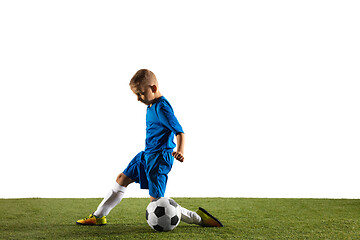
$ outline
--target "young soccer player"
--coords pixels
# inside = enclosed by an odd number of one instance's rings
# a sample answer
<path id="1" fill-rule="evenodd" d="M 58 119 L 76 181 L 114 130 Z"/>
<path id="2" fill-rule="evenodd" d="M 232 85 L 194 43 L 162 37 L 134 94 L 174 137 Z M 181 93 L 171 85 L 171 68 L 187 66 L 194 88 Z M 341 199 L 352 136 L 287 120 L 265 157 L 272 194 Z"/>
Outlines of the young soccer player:
<path id="1" fill-rule="evenodd" d="M 128 185 L 134 182 L 139 183 L 141 189 L 149 189 L 149 192 L 151 201 L 160 197 L 164 197 L 168 176 L 173 164 L 174 158 L 180 162 L 184 162 L 184 131 L 179 123 L 169 102 L 162 95 L 159 90 L 158 82 L 154 73 L 146 69 L 140 69 L 132 78 L 129 85 L 139 101 L 147 105 L 146 124 L 146 138 L 145 151 L 142 151 L 135 156 L 124 171 L 118 175 L 114 186 L 100 204 L 95 212 L 88 217 L 77 221 L 76 224 L 87 225 L 103 225 L 107 224 L 106 217 L 109 213 L 122 199 L 126 191 Z M 222 227 L 222 223 L 202 208 L 194 212 L 181 207 L 181 220 L 187 223 L 210 227 Z M 176 135 L 177 145 L 172 141 Z M 172 150 L 176 147 L 176 151 Z"/>

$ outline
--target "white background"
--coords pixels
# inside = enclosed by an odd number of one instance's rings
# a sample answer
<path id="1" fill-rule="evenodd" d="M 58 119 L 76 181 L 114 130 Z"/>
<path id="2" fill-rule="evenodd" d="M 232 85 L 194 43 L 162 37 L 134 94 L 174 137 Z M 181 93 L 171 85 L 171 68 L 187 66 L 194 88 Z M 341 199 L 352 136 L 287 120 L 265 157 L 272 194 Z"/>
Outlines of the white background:
<path id="1" fill-rule="evenodd" d="M 138 102 L 128 86 L 131 77 L 140 68 L 150 68 L 157 76 L 162 94 L 170 101 L 186 133 L 185 163 L 176 162 L 169 177 L 167 197 L 269 197 L 360 198 L 359 186 L 360 134 L 360 4 L 356 1 L 72 1 L 0 1 L 0 198 L 37 197 L 103 197 L 113 185 L 117 174 L 121 172 L 138 152 L 144 149 L 146 106 Z M 145 197 L 149 194 L 134 184 L 127 191 L 127 197 Z"/>

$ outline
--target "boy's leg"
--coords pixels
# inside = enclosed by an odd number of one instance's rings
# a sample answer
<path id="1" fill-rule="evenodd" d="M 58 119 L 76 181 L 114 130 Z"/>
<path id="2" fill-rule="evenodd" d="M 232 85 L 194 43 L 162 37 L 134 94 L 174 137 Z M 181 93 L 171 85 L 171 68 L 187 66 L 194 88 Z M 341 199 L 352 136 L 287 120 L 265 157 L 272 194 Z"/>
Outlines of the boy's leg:
<path id="1" fill-rule="evenodd" d="M 103 225 L 107 224 L 106 217 L 113 208 L 118 204 L 119 204 L 123 197 L 125 192 L 128 185 L 133 182 L 130 178 L 128 178 L 125 174 L 121 173 L 117 178 L 115 185 L 113 187 L 100 204 L 95 212 L 88 217 L 79 220 L 75 223 L 82 225 Z"/>
<path id="2" fill-rule="evenodd" d="M 108 194 L 100 204 L 94 214 L 96 217 L 100 217 L 107 216 L 112 209 L 118 204 L 119 204 L 123 197 L 125 193 L 126 189 L 128 185 L 134 182 L 140 183 L 140 173 L 143 168 L 142 165 L 143 152 L 140 152 L 131 160 L 129 164 L 123 172 L 117 176 L 116 182 L 114 186 Z M 145 185 L 147 184 L 142 184 Z"/>
<path id="3" fill-rule="evenodd" d="M 147 188 L 148 185 L 146 177 L 144 179 L 145 174 L 143 161 L 144 162 L 143 155 L 144 157 L 144 152 L 140 152 L 132 159 L 126 169 L 122 173 L 118 175 L 115 185 L 103 200 L 100 204 L 95 212 L 88 217 L 77 221 L 76 224 L 87 225 L 102 225 L 106 224 L 106 220 L 105 216 L 109 214 L 109 213 L 116 205 L 120 203 L 125 193 L 127 186 L 133 182 L 140 183 L 141 188 Z"/>
<path id="4" fill-rule="evenodd" d="M 104 216 L 107 216 L 112 209 L 118 204 L 119 204 L 122 199 L 124 195 L 128 185 L 135 181 L 129 178 L 123 173 L 120 173 L 117 178 L 115 184 L 113 187 L 100 204 L 94 214 L 96 217 L 100 218 Z"/>
<path id="5" fill-rule="evenodd" d="M 145 175 L 143 164 L 143 157 L 144 153 L 140 152 L 132 159 L 126 169 L 122 173 L 118 175 L 115 185 L 112 189 L 100 204 L 94 214 L 96 217 L 100 217 L 107 216 L 112 209 L 118 204 L 119 204 L 123 197 L 125 193 L 126 189 L 128 185 L 134 182 L 140 183 L 141 187 L 147 187 L 147 182 L 144 182 L 142 176 Z"/>

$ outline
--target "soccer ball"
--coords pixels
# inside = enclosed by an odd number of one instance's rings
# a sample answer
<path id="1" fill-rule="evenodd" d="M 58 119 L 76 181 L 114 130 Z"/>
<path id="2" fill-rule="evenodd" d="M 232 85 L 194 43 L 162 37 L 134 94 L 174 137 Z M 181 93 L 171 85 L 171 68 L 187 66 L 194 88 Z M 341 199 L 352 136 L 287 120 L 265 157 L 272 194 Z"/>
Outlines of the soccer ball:
<path id="1" fill-rule="evenodd" d="M 179 205 L 173 200 L 165 197 L 160 198 L 155 200 L 151 202 L 148 206 L 146 210 L 146 219 L 149 226 L 155 230 L 160 231 L 170 231 L 174 229 L 179 223 L 181 218 L 181 210 Z"/>

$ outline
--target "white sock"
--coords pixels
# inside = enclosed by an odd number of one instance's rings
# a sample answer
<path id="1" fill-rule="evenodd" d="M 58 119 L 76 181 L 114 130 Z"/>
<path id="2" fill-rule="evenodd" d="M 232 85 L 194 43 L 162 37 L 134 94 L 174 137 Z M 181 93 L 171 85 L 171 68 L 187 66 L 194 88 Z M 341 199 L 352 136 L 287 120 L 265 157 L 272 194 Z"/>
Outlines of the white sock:
<path id="1" fill-rule="evenodd" d="M 197 213 L 186 209 L 180 206 L 181 210 L 181 221 L 182 221 L 189 224 L 194 224 L 201 225 L 202 220 L 201 219 L 201 218 Z"/>
<path id="2" fill-rule="evenodd" d="M 112 209 L 118 204 L 119 204 L 123 197 L 126 190 L 126 187 L 124 187 L 120 185 L 117 183 L 115 183 L 115 184 L 111 190 L 106 196 L 100 204 L 94 214 L 96 217 L 100 217 L 107 216 Z"/>

